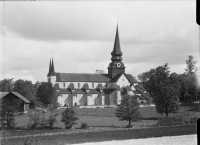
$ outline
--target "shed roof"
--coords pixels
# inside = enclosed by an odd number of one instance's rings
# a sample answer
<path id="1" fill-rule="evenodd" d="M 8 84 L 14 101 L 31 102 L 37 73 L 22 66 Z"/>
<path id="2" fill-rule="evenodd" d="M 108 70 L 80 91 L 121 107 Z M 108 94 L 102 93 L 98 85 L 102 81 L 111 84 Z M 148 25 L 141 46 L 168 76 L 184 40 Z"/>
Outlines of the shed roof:
<path id="1" fill-rule="evenodd" d="M 1 99 L 10 93 L 11 93 L 16 96 L 22 100 L 27 103 L 32 103 L 30 101 L 17 92 L 0 92 L 0 99 Z"/>

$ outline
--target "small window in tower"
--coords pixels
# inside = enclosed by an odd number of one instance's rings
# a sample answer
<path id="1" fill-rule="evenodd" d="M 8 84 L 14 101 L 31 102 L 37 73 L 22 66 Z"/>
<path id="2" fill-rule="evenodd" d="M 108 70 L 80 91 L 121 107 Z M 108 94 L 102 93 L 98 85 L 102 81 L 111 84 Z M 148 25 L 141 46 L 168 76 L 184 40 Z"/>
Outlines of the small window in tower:
<path id="1" fill-rule="evenodd" d="M 63 87 L 65 88 L 65 83 L 63 83 Z"/>
<path id="2" fill-rule="evenodd" d="M 124 82 L 124 79 L 123 80 Z"/>

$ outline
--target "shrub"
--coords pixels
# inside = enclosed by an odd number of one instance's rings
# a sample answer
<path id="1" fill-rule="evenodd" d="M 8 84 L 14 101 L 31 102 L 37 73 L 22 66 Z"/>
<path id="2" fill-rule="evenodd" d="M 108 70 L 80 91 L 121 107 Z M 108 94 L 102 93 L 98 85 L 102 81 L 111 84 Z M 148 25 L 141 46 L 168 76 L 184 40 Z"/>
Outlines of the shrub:
<path id="1" fill-rule="evenodd" d="M 0 118 L 1 123 L 1 127 L 4 128 L 10 129 L 14 129 L 14 128 L 16 125 L 15 121 L 14 108 L 13 107 L 9 107 L 5 110 L 2 109 L 1 112 L 1 120 Z"/>
<path id="2" fill-rule="evenodd" d="M 56 114 L 49 116 L 49 118 L 47 120 L 47 124 L 51 129 L 55 123 L 57 123 L 56 117 L 60 114 Z"/>
<path id="3" fill-rule="evenodd" d="M 190 118 L 190 123 L 192 124 L 197 123 L 198 117 L 196 116 L 194 116 Z"/>
<path id="4" fill-rule="evenodd" d="M 80 128 L 83 129 L 87 129 L 88 127 L 87 123 L 82 123 Z"/>
<path id="5" fill-rule="evenodd" d="M 27 126 L 27 128 L 34 129 L 41 124 L 40 111 L 35 109 L 36 110 L 34 110 L 27 115 L 30 117 L 30 121 Z"/>
<path id="6" fill-rule="evenodd" d="M 62 113 L 62 117 L 61 121 L 65 124 L 65 128 L 68 129 L 73 128 L 71 127 L 77 123 L 75 122 L 79 119 L 78 118 L 75 113 L 73 109 L 74 108 L 65 108 L 67 109 L 63 112 Z"/>
<path id="7" fill-rule="evenodd" d="M 195 116 L 191 117 L 189 116 L 183 116 L 179 115 L 179 116 L 166 117 L 162 118 L 159 119 L 157 124 L 159 125 L 157 126 L 165 126 L 180 125 L 186 125 L 194 123 L 196 123 L 198 118 Z"/>

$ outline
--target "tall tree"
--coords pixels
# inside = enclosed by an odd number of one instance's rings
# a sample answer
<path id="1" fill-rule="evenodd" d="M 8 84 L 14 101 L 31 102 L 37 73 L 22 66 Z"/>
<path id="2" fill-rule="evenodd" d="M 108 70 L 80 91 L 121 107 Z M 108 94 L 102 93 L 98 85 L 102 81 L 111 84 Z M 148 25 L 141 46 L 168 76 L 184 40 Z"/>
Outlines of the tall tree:
<path id="1" fill-rule="evenodd" d="M 152 70 L 146 72 L 139 75 L 138 78 L 143 78 L 140 80 L 145 80 L 143 81 L 142 82 L 142 83 L 147 91 L 149 92 L 152 97 L 156 96 L 158 92 L 158 90 L 161 84 L 165 84 L 169 82 L 170 71 L 167 62 L 166 64 L 158 67 L 154 69 L 150 69 Z"/>
<path id="2" fill-rule="evenodd" d="M 46 106 L 50 105 L 56 102 L 57 101 L 55 88 L 52 86 L 52 83 L 44 82 L 42 82 L 39 86 L 37 90 L 37 92 L 36 97 Z"/>
<path id="3" fill-rule="evenodd" d="M 172 87 L 174 86 L 166 85 L 162 85 L 164 86 L 161 86 L 159 90 L 157 95 L 156 95 L 154 99 L 156 107 L 157 112 L 162 114 L 165 113 L 167 117 L 169 113 L 176 113 L 178 111 L 179 107 L 179 93 L 176 88 Z"/>
<path id="4" fill-rule="evenodd" d="M 186 60 L 187 69 L 186 67 L 185 71 L 185 74 L 188 75 L 194 75 L 192 74 L 196 73 L 197 69 L 195 65 L 195 64 L 198 62 L 194 61 L 194 57 L 191 55 L 188 56 L 188 60 Z"/>
<path id="5" fill-rule="evenodd" d="M 26 98 L 31 101 L 35 101 L 36 99 L 36 89 L 37 89 L 32 82 L 27 80 L 23 80 L 19 79 L 20 80 L 16 80 L 14 84 L 14 91 L 19 93 Z"/>
<path id="6" fill-rule="evenodd" d="M 4 79 L 0 81 L 0 91 L 3 92 L 8 92 L 13 91 L 14 85 L 13 86 L 14 81 L 13 83 L 13 78 L 9 79 Z"/>
<path id="7" fill-rule="evenodd" d="M 121 121 L 125 120 L 129 122 L 128 126 L 130 127 L 131 126 L 131 122 L 135 120 L 138 120 L 140 115 L 139 108 L 139 104 L 137 100 L 134 96 L 126 95 L 125 95 L 121 101 L 121 102 L 120 106 L 119 104 L 115 113 L 115 114 L 119 119 Z"/>

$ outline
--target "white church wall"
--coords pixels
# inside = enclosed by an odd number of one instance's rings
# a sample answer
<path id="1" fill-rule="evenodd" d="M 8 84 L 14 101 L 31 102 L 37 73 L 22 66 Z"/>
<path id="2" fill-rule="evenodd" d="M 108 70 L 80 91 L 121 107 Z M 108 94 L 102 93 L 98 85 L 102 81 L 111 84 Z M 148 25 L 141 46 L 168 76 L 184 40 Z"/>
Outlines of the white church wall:
<path id="1" fill-rule="evenodd" d="M 116 103 L 119 104 L 121 103 L 121 92 L 119 91 L 117 91 Z"/>
<path id="2" fill-rule="evenodd" d="M 101 101 L 101 99 L 98 94 L 90 94 L 92 95 L 88 96 L 88 105 L 100 105 Z"/>
<path id="3" fill-rule="evenodd" d="M 56 81 L 56 76 L 52 76 L 51 75 L 50 80 L 53 86 L 55 85 Z"/>
<path id="4" fill-rule="evenodd" d="M 77 95 L 73 96 L 73 105 L 74 107 L 76 103 L 76 105 L 85 106 L 86 104 L 86 97 L 84 97 L 84 94 L 75 94 Z"/>
<path id="5" fill-rule="evenodd" d="M 67 105 L 72 106 L 72 99 L 71 95 L 67 94 L 63 94 L 60 96 L 58 96 L 58 103 L 62 106 L 64 106 L 66 104 Z"/>
<path id="6" fill-rule="evenodd" d="M 105 105 L 105 96 L 103 95 L 102 94 L 100 99 L 101 99 L 100 105 Z"/>
<path id="7" fill-rule="evenodd" d="M 119 79 L 118 78 L 117 85 L 121 86 L 120 87 L 120 88 L 123 87 L 130 86 L 130 82 L 128 80 L 123 73 Z"/>

